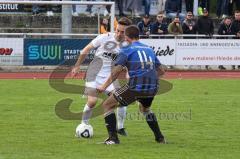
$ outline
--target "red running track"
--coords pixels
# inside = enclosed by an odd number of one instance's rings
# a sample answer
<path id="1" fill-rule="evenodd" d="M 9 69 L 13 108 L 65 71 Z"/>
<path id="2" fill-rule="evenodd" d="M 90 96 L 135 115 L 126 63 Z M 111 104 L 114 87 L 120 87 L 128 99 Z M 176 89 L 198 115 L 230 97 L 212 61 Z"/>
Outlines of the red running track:
<path id="1" fill-rule="evenodd" d="M 222 71 L 200 72 L 191 72 L 185 71 L 187 72 L 167 72 L 164 77 L 166 79 L 240 79 L 240 70 L 239 72 L 231 71 Z M 49 79 L 51 73 L 44 73 L 40 72 L 36 73 L 28 72 L 16 72 L 14 73 L 0 73 L 0 79 Z M 62 79 L 66 76 L 65 75 L 64 73 L 55 73 L 53 77 L 52 75 L 52 78 L 57 79 Z M 83 79 L 85 75 L 85 73 L 84 72 L 80 72 L 75 78 L 79 79 Z M 69 74 L 66 77 L 67 79 L 72 78 Z"/>

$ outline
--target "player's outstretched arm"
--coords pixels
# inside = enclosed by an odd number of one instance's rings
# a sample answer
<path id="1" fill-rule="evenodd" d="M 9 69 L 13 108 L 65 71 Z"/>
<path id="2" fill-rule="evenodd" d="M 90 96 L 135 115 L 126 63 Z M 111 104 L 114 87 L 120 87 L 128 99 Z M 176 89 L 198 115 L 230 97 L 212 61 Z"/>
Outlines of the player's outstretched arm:
<path id="1" fill-rule="evenodd" d="M 94 47 L 91 43 L 89 44 L 83 49 L 78 58 L 77 62 L 76 62 L 74 67 L 72 69 L 71 74 L 72 72 L 72 77 L 77 76 L 75 75 L 79 72 L 81 63 L 82 63 L 88 54 L 89 54 L 90 50 L 94 48 Z"/>
<path id="2" fill-rule="evenodd" d="M 113 67 L 112 72 L 104 84 L 99 87 L 98 86 L 98 91 L 101 92 L 105 91 L 109 85 L 110 85 L 117 79 L 120 74 L 124 69 L 125 68 L 121 65 L 117 65 Z"/>

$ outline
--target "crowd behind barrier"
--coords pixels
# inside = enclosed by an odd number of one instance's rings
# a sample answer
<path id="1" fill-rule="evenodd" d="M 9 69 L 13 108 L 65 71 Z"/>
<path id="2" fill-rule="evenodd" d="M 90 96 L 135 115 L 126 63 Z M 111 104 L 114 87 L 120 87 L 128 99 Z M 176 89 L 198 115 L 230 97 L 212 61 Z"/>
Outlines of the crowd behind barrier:
<path id="1" fill-rule="evenodd" d="M 199 35 L 207 35 L 203 38 L 209 38 L 216 34 L 221 35 L 235 35 L 233 36 L 224 36 L 224 38 L 240 38 L 240 11 L 236 10 L 234 14 L 234 18 L 230 17 L 224 17 L 215 27 L 213 20 L 209 15 L 208 11 L 205 8 L 202 15 L 198 17 L 194 17 L 193 13 L 189 11 L 186 15 L 183 21 L 177 16 L 170 20 L 163 12 L 159 12 L 156 16 L 152 17 L 148 15 L 143 15 L 141 20 L 136 23 L 140 31 L 140 35 L 144 38 L 149 38 L 149 35 L 170 35 L 168 34 L 177 35 L 179 34 L 182 35 L 194 34 Z M 109 21 L 104 17 L 101 23 L 100 27 L 104 27 L 105 31 L 100 33 L 104 33 L 110 30 Z M 193 36 L 191 37 L 184 37 L 187 38 L 197 38 Z M 156 36 L 152 38 L 158 38 Z"/>

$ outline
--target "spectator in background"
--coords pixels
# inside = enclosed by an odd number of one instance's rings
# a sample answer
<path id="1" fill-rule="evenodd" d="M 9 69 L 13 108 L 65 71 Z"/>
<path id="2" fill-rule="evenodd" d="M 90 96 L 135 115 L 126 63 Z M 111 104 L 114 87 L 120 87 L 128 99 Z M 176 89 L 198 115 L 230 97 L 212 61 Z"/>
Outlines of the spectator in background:
<path id="1" fill-rule="evenodd" d="M 39 5 L 35 4 L 33 4 L 32 7 L 32 14 L 35 15 L 39 14 L 40 10 Z"/>
<path id="2" fill-rule="evenodd" d="M 234 22 L 233 20 L 231 29 L 233 34 L 236 35 L 236 38 L 240 38 L 240 11 L 238 10 L 236 10 L 234 14 Z M 238 65 L 238 69 L 240 69 L 240 65 Z M 232 66 L 233 69 L 235 69 L 235 66 Z"/>
<path id="3" fill-rule="evenodd" d="M 87 5 L 86 11 L 88 15 L 93 16 L 94 16 L 94 14 L 92 10 L 93 5 Z M 86 0 L 89 1 L 96 1 L 94 0 Z"/>
<path id="4" fill-rule="evenodd" d="M 214 33 L 214 29 L 213 20 L 209 17 L 208 10 L 205 8 L 204 7 L 203 14 L 203 15 L 199 17 L 198 21 L 197 22 L 197 30 L 198 34 L 203 34 L 209 36 L 206 38 L 210 38 Z M 207 65 L 204 67 L 208 70 L 209 70 L 209 66 Z"/>
<path id="5" fill-rule="evenodd" d="M 159 12 L 156 18 L 156 21 L 152 24 L 151 33 L 151 34 L 155 34 L 160 35 L 167 34 L 168 32 L 168 25 L 164 20 L 164 15 L 162 11 L 160 12 Z"/>
<path id="6" fill-rule="evenodd" d="M 160 11 L 164 11 L 165 10 L 165 6 L 166 0 L 158 0 L 158 10 Z"/>
<path id="7" fill-rule="evenodd" d="M 132 14 L 132 16 L 139 17 L 140 17 L 139 12 L 140 11 L 142 6 L 142 2 L 139 0 L 128 0 L 124 1 L 126 2 L 125 6 L 127 10 L 130 10 Z"/>
<path id="8" fill-rule="evenodd" d="M 144 15 L 143 18 L 143 20 L 139 21 L 141 22 L 138 22 L 137 26 L 139 29 L 141 37 L 146 38 L 148 38 L 151 32 L 151 23 L 149 15 Z"/>
<path id="9" fill-rule="evenodd" d="M 178 35 L 179 34 L 183 34 L 183 32 L 179 17 L 175 17 L 171 23 L 169 24 L 168 29 L 168 33 L 171 34 Z"/>
<path id="10" fill-rule="evenodd" d="M 109 22 L 107 17 L 106 17 L 102 18 L 102 20 L 100 22 L 100 34 L 102 34 L 106 33 L 110 30 L 109 26 Z"/>
<path id="11" fill-rule="evenodd" d="M 124 1 L 125 0 L 117 0 L 117 3 L 119 11 L 119 16 L 125 16 L 124 11 L 123 5 Z"/>
<path id="12" fill-rule="evenodd" d="M 204 8 L 206 8 L 209 12 L 210 7 L 209 3 L 210 5 L 210 0 L 199 0 L 199 6 L 203 12 Z"/>
<path id="13" fill-rule="evenodd" d="M 193 12 L 193 4 L 194 0 L 185 0 L 186 6 L 186 11 L 189 12 Z"/>
<path id="14" fill-rule="evenodd" d="M 51 3 L 49 6 L 49 3 L 46 7 L 47 13 L 46 11 L 47 16 L 54 16 L 53 9 L 53 5 Z M 44 0 L 46 1 L 48 0 Z"/>
<path id="15" fill-rule="evenodd" d="M 108 22 L 108 32 L 112 31 L 111 30 L 111 17 L 109 15 Z M 114 17 L 114 30 L 115 32 L 118 24 L 118 23 L 117 19 L 118 18 Z"/>
<path id="16" fill-rule="evenodd" d="M 107 2 L 112 2 L 110 1 L 114 2 L 115 1 L 115 2 L 118 6 L 119 12 L 119 16 L 125 16 L 125 15 L 123 11 L 124 10 L 123 6 L 124 0 L 105 0 Z M 111 10 L 111 6 L 109 4 L 108 6 L 107 4 L 106 9 L 104 13 L 104 16 L 108 16 L 106 15 L 110 14 Z"/>
<path id="17" fill-rule="evenodd" d="M 169 18 L 173 18 L 177 16 L 179 17 L 181 22 L 184 20 L 185 15 L 182 13 L 181 12 L 182 8 L 181 10 L 181 0 L 166 0 L 165 6 L 166 16 Z"/>
<path id="18" fill-rule="evenodd" d="M 150 12 L 151 4 L 152 0 L 143 0 L 145 8 L 144 12 L 145 10 L 145 15 L 151 15 L 149 14 Z"/>
<path id="19" fill-rule="evenodd" d="M 77 5 L 72 5 L 72 15 L 74 16 L 78 16 L 78 14 L 76 10 Z M 81 1 L 79 0 L 71 0 L 74 1 Z M 86 0 L 88 1 L 90 0 Z M 92 7 L 92 6 L 91 5 L 91 7 Z"/>
<path id="20" fill-rule="evenodd" d="M 196 22 L 193 18 L 193 16 L 192 12 L 187 12 L 187 15 L 184 21 L 183 22 L 182 26 L 183 32 L 183 34 L 195 34 L 197 33 L 197 29 Z"/>
<path id="21" fill-rule="evenodd" d="M 55 11 L 58 5 L 48 4 L 42 6 L 46 9 L 46 15 L 49 16 L 54 16 L 53 8 L 55 8 Z M 33 15 L 35 15 L 39 13 L 40 13 L 41 8 L 40 7 L 41 5 L 34 4 L 33 3 L 32 8 Z M 44 1 L 60 1 L 58 0 L 41 0 Z M 36 1 L 40 1 L 38 0 L 33 0 Z"/>
<path id="22" fill-rule="evenodd" d="M 240 11 L 238 10 L 236 10 L 234 14 L 234 20 L 232 24 L 232 33 L 238 37 L 239 39 L 240 37 Z"/>
<path id="23" fill-rule="evenodd" d="M 221 35 L 233 35 L 231 27 L 232 27 L 232 21 L 230 17 L 226 17 L 226 19 L 225 17 L 222 23 L 221 21 L 221 23 L 218 30 L 218 34 Z"/>
<path id="24" fill-rule="evenodd" d="M 205 9 L 203 11 L 203 16 L 200 16 L 197 21 L 197 30 L 198 34 L 202 34 L 210 36 L 214 34 L 214 28 L 213 21 L 209 16 L 208 11 L 209 10 Z"/>
<path id="25" fill-rule="evenodd" d="M 228 15 L 233 15 L 233 11 L 234 5 L 235 3 L 235 8 L 236 10 L 240 10 L 240 0 L 229 0 L 229 4 L 228 7 L 229 5 L 228 9 L 229 13 Z"/>
<path id="26" fill-rule="evenodd" d="M 106 10 L 104 12 L 104 16 L 108 16 L 106 15 L 110 14 L 111 10 L 111 5 L 106 5 Z M 103 1 L 110 2 L 115 0 L 105 0 Z"/>
<path id="27" fill-rule="evenodd" d="M 232 25 L 231 26 L 232 21 L 230 17 L 226 17 L 226 19 L 225 17 L 222 23 L 221 21 L 221 23 L 218 30 L 218 34 L 221 35 L 232 35 L 231 27 Z M 219 65 L 218 68 L 221 70 L 226 70 L 226 69 L 223 65 Z M 226 36 L 225 38 L 227 38 Z"/>
<path id="28" fill-rule="evenodd" d="M 40 12 L 40 8 L 38 4 L 32 4 L 32 15 L 38 15 Z M 32 1 L 36 1 L 38 0 L 34 0 Z"/>
<path id="29" fill-rule="evenodd" d="M 229 0 L 217 0 L 217 4 L 216 8 L 217 6 L 216 13 L 217 17 L 220 18 L 222 16 L 224 18 L 228 15 L 229 11 L 228 12 L 229 6 Z"/>
<path id="30" fill-rule="evenodd" d="M 110 24 L 111 20 L 111 17 L 102 17 L 104 18 L 100 19 L 100 24 L 99 33 L 102 34 L 106 33 L 111 31 L 111 22 Z M 114 21 L 114 31 L 115 31 L 118 24 L 118 22 L 115 16 Z"/>

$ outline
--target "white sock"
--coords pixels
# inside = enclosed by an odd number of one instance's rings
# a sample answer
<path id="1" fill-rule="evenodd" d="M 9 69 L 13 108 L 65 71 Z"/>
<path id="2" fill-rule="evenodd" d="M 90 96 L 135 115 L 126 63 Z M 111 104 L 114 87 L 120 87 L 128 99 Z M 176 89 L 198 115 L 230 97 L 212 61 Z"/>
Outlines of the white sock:
<path id="1" fill-rule="evenodd" d="M 120 129 L 124 128 L 124 121 L 126 117 L 126 115 L 127 107 L 125 106 L 120 106 L 122 107 L 118 107 L 117 110 L 117 128 Z"/>
<path id="2" fill-rule="evenodd" d="M 92 115 L 92 108 L 91 108 L 86 104 L 83 110 L 82 121 L 82 123 L 87 124 L 89 124 L 89 120 Z"/>

